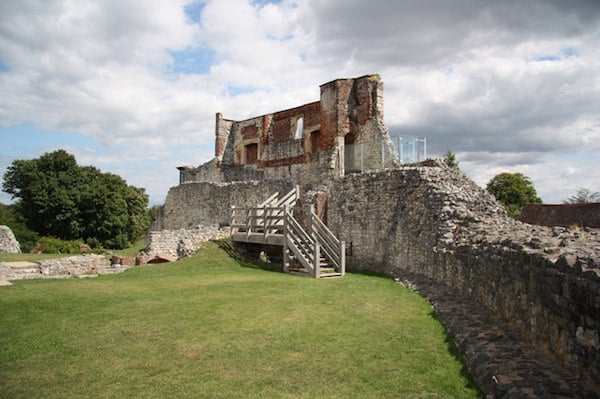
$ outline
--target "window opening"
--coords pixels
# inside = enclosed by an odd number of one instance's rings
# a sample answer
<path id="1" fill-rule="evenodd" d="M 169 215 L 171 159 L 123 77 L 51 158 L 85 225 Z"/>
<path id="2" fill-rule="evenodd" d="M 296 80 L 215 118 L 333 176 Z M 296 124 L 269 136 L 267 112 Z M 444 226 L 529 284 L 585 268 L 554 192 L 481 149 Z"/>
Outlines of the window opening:
<path id="1" fill-rule="evenodd" d="M 310 152 L 313 153 L 317 152 L 318 150 L 318 143 L 319 135 L 320 131 L 318 130 L 314 131 L 310 134 Z"/>
<path id="2" fill-rule="evenodd" d="M 248 144 L 245 146 L 246 154 L 246 164 L 253 164 L 257 163 L 258 159 L 258 143 L 250 143 L 252 144 Z"/>
<path id="3" fill-rule="evenodd" d="M 296 139 L 300 139 L 303 138 L 303 117 L 299 117 L 296 122 L 296 128 L 295 137 Z"/>

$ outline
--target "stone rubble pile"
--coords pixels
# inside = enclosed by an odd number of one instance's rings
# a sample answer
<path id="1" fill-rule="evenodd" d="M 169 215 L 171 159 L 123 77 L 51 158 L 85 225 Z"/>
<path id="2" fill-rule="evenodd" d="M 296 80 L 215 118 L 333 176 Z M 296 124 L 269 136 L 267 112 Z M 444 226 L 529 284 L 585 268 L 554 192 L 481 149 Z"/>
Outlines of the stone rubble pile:
<path id="1" fill-rule="evenodd" d="M 20 244 L 16 239 L 12 231 L 9 227 L 4 225 L 0 225 L 0 253 L 21 253 Z"/>
<path id="2" fill-rule="evenodd" d="M 519 330 L 478 303 L 471 300 L 462 293 L 442 284 L 414 275 L 407 275 L 394 279 L 399 283 L 426 296 L 434 309 L 436 315 L 445 326 L 449 335 L 460 352 L 475 383 L 489 398 L 595 398 L 599 396 L 593 388 L 586 386 L 577 374 L 559 364 L 543 349 L 524 340 Z"/>

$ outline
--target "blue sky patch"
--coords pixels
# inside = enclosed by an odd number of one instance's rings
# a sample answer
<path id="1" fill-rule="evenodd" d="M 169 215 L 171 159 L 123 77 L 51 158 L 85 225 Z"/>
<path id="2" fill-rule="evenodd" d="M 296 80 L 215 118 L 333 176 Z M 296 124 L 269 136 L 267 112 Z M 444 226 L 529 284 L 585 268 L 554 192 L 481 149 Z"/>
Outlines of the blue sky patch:
<path id="1" fill-rule="evenodd" d="M 199 24 L 202 11 L 205 6 L 204 2 L 195 1 L 184 6 L 184 11 L 187 17 L 190 22 Z"/>
<path id="2" fill-rule="evenodd" d="M 557 55 L 542 55 L 544 56 L 539 56 L 534 58 L 535 61 L 543 62 L 544 61 L 551 61 L 551 62 L 560 60 L 560 57 Z"/>
<path id="3" fill-rule="evenodd" d="M 207 74 L 210 72 L 210 68 L 215 58 L 215 51 L 212 49 L 204 47 L 204 48 L 187 49 L 174 51 L 168 51 L 173 58 L 173 63 L 168 66 L 169 71 L 174 73 L 191 74 Z"/>
<path id="4" fill-rule="evenodd" d="M 237 86 L 231 84 L 227 86 L 227 94 L 231 96 L 236 96 L 242 94 L 246 94 L 251 93 L 257 90 L 255 87 L 249 86 Z"/>
<path id="5" fill-rule="evenodd" d="M 569 47 L 561 49 L 561 53 L 563 56 L 563 58 L 579 57 L 580 53 L 578 50 L 572 47 Z"/>
<path id="6" fill-rule="evenodd" d="M 549 54 L 538 56 L 533 59 L 536 61 L 541 61 L 539 62 L 546 61 L 553 62 L 574 57 L 579 57 L 580 54 L 578 50 L 572 47 L 567 47 L 560 50 L 555 54 Z"/>
<path id="7" fill-rule="evenodd" d="M 8 154 L 26 159 L 34 158 L 39 156 L 45 151 L 52 150 L 53 148 L 74 147 L 99 147 L 99 143 L 95 140 L 84 135 L 64 132 L 48 131 L 38 128 L 29 123 L 26 123 L 0 128 L 0 137 L 2 138 L 3 144 L 0 154 Z"/>
<path id="8" fill-rule="evenodd" d="M 9 71 L 9 67 L 0 59 L 0 72 L 5 72 Z"/>
<path id="9" fill-rule="evenodd" d="M 280 4 L 281 2 L 281 0 L 255 0 L 251 2 L 254 5 L 258 5 L 256 6 L 262 7 L 268 4 Z"/>

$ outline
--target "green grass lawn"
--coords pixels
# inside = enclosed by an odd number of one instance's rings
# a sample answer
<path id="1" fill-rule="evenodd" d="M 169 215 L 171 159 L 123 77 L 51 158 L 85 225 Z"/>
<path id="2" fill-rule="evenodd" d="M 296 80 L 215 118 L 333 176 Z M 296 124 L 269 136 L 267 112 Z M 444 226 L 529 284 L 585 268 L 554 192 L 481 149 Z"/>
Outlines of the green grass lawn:
<path id="1" fill-rule="evenodd" d="M 87 279 L 15 281 L 13 286 L 0 287 L 0 398 L 396 398 L 476 398 L 478 394 L 464 374 L 464 368 L 448 344 L 444 329 L 433 315 L 425 299 L 385 278 L 350 273 L 343 278 L 320 280 L 260 270 L 233 258 L 216 243 L 207 243 L 194 257 L 180 262 L 133 268 L 121 274 Z"/>

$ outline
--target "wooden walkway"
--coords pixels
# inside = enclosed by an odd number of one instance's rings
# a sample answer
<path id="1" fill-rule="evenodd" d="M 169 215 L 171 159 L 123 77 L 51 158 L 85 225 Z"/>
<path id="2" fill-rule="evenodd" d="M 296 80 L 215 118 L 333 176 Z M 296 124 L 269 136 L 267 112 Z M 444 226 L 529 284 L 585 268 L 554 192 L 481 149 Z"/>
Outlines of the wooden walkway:
<path id="1" fill-rule="evenodd" d="M 294 207 L 299 197 L 299 189 L 296 188 L 279 199 L 278 192 L 258 206 L 245 208 L 232 207 L 231 218 L 231 238 L 233 242 L 239 242 L 282 246 L 284 263 L 283 268 L 285 272 L 308 275 L 316 278 L 342 276 L 345 274 L 345 242 L 338 239 L 316 215 L 312 206 L 305 210 L 306 222 L 304 227 L 294 216 Z"/>

